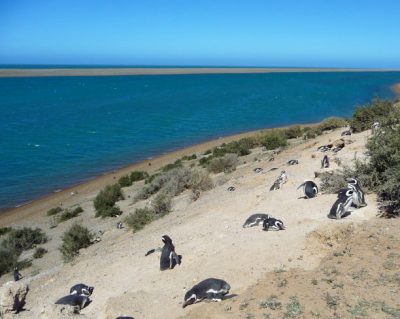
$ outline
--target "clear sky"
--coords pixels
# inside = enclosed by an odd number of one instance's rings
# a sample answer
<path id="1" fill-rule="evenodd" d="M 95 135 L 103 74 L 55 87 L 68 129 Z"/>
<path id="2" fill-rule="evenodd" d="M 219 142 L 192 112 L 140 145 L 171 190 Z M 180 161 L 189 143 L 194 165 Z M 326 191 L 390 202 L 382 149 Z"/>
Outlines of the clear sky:
<path id="1" fill-rule="evenodd" d="M 400 0 L 394 0 L 224 0 L 28 0 L 0 0 L 0 64 L 92 64 L 125 65 L 183 65 L 340 67 L 375 67 L 400 68 Z"/>

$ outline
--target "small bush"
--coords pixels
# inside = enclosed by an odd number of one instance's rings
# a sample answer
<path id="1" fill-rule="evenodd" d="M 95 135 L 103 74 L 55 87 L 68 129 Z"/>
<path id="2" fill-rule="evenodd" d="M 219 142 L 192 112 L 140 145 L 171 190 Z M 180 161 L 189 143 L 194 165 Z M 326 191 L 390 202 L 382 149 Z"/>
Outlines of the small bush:
<path id="1" fill-rule="evenodd" d="M 130 175 L 130 181 L 133 183 L 137 181 L 139 181 L 145 179 L 149 177 L 149 174 L 147 172 L 143 171 L 132 171 Z"/>
<path id="2" fill-rule="evenodd" d="M 165 172 L 169 171 L 173 169 L 182 167 L 183 165 L 182 161 L 178 159 L 179 160 L 177 160 L 173 163 L 168 164 L 163 167 L 162 166 L 162 171 Z"/>
<path id="3" fill-rule="evenodd" d="M 47 242 L 47 237 L 45 233 L 39 228 L 34 229 L 30 228 L 24 227 L 25 228 L 12 230 L 8 235 L 6 239 L 4 239 L 1 245 L 5 249 L 19 255 L 24 251 L 33 248 L 37 245 Z"/>
<path id="4" fill-rule="evenodd" d="M 207 166 L 213 158 L 213 156 L 208 156 L 206 157 L 202 157 L 199 161 L 199 165 L 203 167 L 207 167 Z"/>
<path id="5" fill-rule="evenodd" d="M 191 178 L 189 184 L 189 188 L 193 190 L 193 192 L 200 191 L 206 191 L 211 189 L 215 186 L 211 178 L 207 173 L 200 170 L 194 170 L 191 175 Z"/>
<path id="6" fill-rule="evenodd" d="M 47 216 L 51 216 L 55 215 L 59 213 L 63 210 L 61 207 L 56 207 L 54 208 L 53 208 L 47 211 Z"/>
<path id="7" fill-rule="evenodd" d="M 286 136 L 287 139 L 297 138 L 301 136 L 302 136 L 303 132 L 300 126 L 298 125 L 294 125 L 296 126 L 292 126 L 285 129 L 284 132 Z"/>
<path id="8" fill-rule="evenodd" d="M 339 190 L 347 187 L 347 183 L 343 174 L 343 173 L 336 172 L 336 173 L 323 172 L 319 177 L 320 177 L 321 182 L 320 187 L 321 191 L 325 192 L 326 193 L 335 193 Z"/>
<path id="9" fill-rule="evenodd" d="M 211 160 L 208 166 L 208 170 L 213 173 L 217 173 L 224 172 L 228 173 L 233 171 L 236 170 L 236 167 L 238 163 L 238 156 L 235 154 L 225 154 L 225 156 L 221 158 L 215 158 Z"/>
<path id="10" fill-rule="evenodd" d="M 322 131 L 317 127 L 305 127 L 303 130 L 303 139 L 305 140 L 315 138 L 320 135 L 321 135 Z"/>
<path id="11" fill-rule="evenodd" d="M 129 214 L 125 219 L 125 223 L 135 232 L 141 229 L 146 225 L 148 224 L 156 218 L 156 215 L 154 211 L 148 208 L 137 208 L 134 213 Z"/>
<path id="12" fill-rule="evenodd" d="M 33 258 L 38 259 L 43 257 L 45 253 L 49 252 L 48 251 L 42 247 L 37 247 L 33 255 Z"/>
<path id="13" fill-rule="evenodd" d="M 161 192 L 156 196 L 152 202 L 152 206 L 154 213 L 160 216 L 162 216 L 170 212 L 171 210 L 172 204 L 172 200 L 171 195 L 165 192 Z"/>
<path id="14" fill-rule="evenodd" d="M 280 147 L 284 147 L 287 146 L 287 141 L 286 134 L 281 130 L 271 130 L 269 131 L 263 135 L 262 140 L 262 144 L 267 150 L 271 150 L 276 149 Z"/>
<path id="15" fill-rule="evenodd" d="M 113 185 L 109 185 L 104 188 L 96 197 L 94 201 L 94 206 L 96 210 L 96 217 L 102 216 L 100 217 L 113 217 L 121 214 L 122 213 L 119 208 L 114 206 L 116 201 L 124 199 L 123 195 L 121 191 L 121 188 L 119 184 L 115 184 Z"/>
<path id="16" fill-rule="evenodd" d="M 71 211 L 67 209 L 59 216 L 58 221 L 59 222 L 63 222 L 67 220 L 71 219 L 77 216 L 84 211 L 79 205 L 78 207 Z"/>
<path id="17" fill-rule="evenodd" d="M 118 183 L 120 186 L 121 187 L 128 187 L 132 185 L 132 180 L 131 182 L 130 176 L 126 175 L 119 177 Z"/>
<path id="18" fill-rule="evenodd" d="M 12 230 L 12 227 L 0 227 L 0 236 L 4 235 L 8 233 Z"/>
<path id="19" fill-rule="evenodd" d="M 15 266 L 17 262 L 18 258 L 18 254 L 16 254 L 16 252 L 11 251 L 7 249 L 0 247 L 0 277 L 5 274 L 12 270 Z"/>
<path id="20" fill-rule="evenodd" d="M 91 245 L 92 238 L 92 234 L 90 232 L 87 228 L 77 224 L 73 224 L 70 229 L 63 234 L 62 239 L 62 244 L 59 249 L 62 254 L 62 257 L 65 263 L 66 262 L 70 261 L 78 255 L 80 249 L 85 248 Z"/>
<path id="21" fill-rule="evenodd" d="M 191 160 L 197 159 L 197 155 L 195 154 L 193 154 L 189 156 L 186 155 L 182 157 L 182 160 L 190 161 Z"/>
<path id="22" fill-rule="evenodd" d="M 377 121 L 379 122 L 383 121 L 388 118 L 389 114 L 395 111 L 396 107 L 394 106 L 393 102 L 386 100 L 374 99 L 370 104 L 360 107 L 356 108 L 350 121 L 350 125 L 353 132 L 359 132 L 371 129 L 372 124 Z"/>
<path id="23" fill-rule="evenodd" d="M 150 184 L 156 177 L 160 175 L 160 173 L 156 173 L 151 175 L 147 177 L 146 176 L 145 183 L 146 184 Z"/>
<path id="24" fill-rule="evenodd" d="M 341 118 L 335 117 L 331 117 L 324 120 L 318 125 L 318 129 L 321 131 L 325 131 L 334 129 L 347 126 L 348 124 L 349 123 L 345 120 Z"/>

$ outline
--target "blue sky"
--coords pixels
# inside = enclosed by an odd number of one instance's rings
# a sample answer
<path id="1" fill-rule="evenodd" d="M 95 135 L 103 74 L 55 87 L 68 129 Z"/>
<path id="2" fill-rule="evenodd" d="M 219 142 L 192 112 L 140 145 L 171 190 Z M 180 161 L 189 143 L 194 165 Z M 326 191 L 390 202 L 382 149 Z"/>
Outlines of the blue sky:
<path id="1" fill-rule="evenodd" d="M 0 64 L 85 64 L 152 65 L 286 66 L 313 67 L 355 67 L 400 68 L 400 0 L 331 0 L 299 0 L 265 1 L 205 0 L 107 0 L 0 0 Z"/>

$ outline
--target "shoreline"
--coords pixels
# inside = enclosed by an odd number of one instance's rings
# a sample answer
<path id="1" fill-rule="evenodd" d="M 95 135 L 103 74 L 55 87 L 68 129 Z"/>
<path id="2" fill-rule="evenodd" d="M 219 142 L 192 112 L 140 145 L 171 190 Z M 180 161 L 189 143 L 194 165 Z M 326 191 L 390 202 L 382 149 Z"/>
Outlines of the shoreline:
<path id="1" fill-rule="evenodd" d="M 400 83 L 396 83 L 394 84 L 390 87 L 392 91 L 393 91 L 396 96 L 400 96 Z"/>
<path id="2" fill-rule="evenodd" d="M 41 77 L 64 76 L 119 76 L 142 75 L 162 75 L 195 74 L 239 74 L 262 73 L 298 73 L 307 72 L 311 73 L 316 72 L 399 72 L 399 69 L 369 69 L 365 68 L 361 69 L 335 68 L 232 68 L 226 67 L 228 68 L 75 68 L 51 68 L 37 69 L 33 68 L 29 69 L 20 69 L 16 68 L 12 69 L 0 69 L 0 78 L 27 77 Z"/>
<path id="3" fill-rule="evenodd" d="M 6 226 L 15 222 L 22 218 L 26 218 L 41 213 L 45 214 L 49 208 L 59 206 L 60 202 L 68 206 L 72 204 L 68 202 L 79 202 L 79 198 L 98 191 L 108 185 L 116 182 L 122 176 L 130 173 L 135 170 L 142 170 L 151 173 L 157 170 L 166 164 L 171 163 L 185 155 L 191 155 L 194 153 L 201 153 L 211 148 L 243 138 L 260 134 L 269 130 L 278 129 L 284 129 L 293 126 L 298 125 L 302 127 L 319 125 L 321 122 L 301 124 L 294 124 L 277 127 L 259 129 L 235 134 L 217 138 L 190 146 L 181 148 L 167 153 L 158 155 L 153 158 L 135 162 L 108 172 L 93 177 L 88 180 L 80 182 L 65 188 L 55 190 L 52 192 L 27 202 L 18 204 L 14 207 L 6 208 L 0 211 L 0 226 Z M 77 193 L 71 196 L 71 192 Z"/>

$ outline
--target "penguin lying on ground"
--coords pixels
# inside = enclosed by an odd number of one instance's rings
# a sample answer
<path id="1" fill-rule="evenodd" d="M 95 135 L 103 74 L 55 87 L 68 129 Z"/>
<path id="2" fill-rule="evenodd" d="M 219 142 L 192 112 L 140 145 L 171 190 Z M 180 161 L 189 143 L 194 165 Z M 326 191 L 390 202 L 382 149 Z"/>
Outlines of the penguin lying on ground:
<path id="1" fill-rule="evenodd" d="M 300 185 L 297 189 L 303 187 L 303 192 L 305 196 L 305 198 L 312 198 L 316 196 L 318 192 L 318 188 L 316 184 L 312 181 L 305 181 L 304 183 Z"/>
<path id="2" fill-rule="evenodd" d="M 86 296 L 88 297 L 93 293 L 94 287 L 88 286 L 84 284 L 80 283 L 75 285 L 70 288 L 70 294 L 72 295 L 74 294 Z"/>
<path id="3" fill-rule="evenodd" d="M 242 227 L 245 228 L 256 226 L 260 224 L 262 222 L 269 217 L 268 214 L 264 214 L 258 213 L 260 214 L 254 214 L 248 217 Z"/>
<path id="4" fill-rule="evenodd" d="M 352 130 L 345 130 L 347 131 L 343 131 L 341 134 L 341 136 L 348 136 L 352 134 L 351 131 Z"/>
<path id="5" fill-rule="evenodd" d="M 184 302 L 182 307 L 184 308 L 189 305 L 200 301 L 204 299 L 208 299 L 214 301 L 221 301 L 226 294 L 228 293 L 231 287 L 226 281 L 219 279 L 211 278 L 202 281 L 196 285 L 192 287 L 189 291 L 187 291 L 184 297 Z"/>
<path id="6" fill-rule="evenodd" d="M 283 184 L 285 184 L 286 183 L 288 179 L 285 171 L 283 170 L 276 180 L 275 180 L 274 184 L 270 187 L 270 191 L 277 190 L 281 188 L 282 188 Z"/>
<path id="7" fill-rule="evenodd" d="M 347 178 L 346 180 L 348 184 L 347 183 L 348 189 L 354 190 L 353 191 L 353 206 L 357 207 L 358 208 L 367 206 L 367 204 L 365 201 L 365 196 L 363 191 L 361 188 L 360 182 L 357 179 L 353 178 Z"/>
<path id="8" fill-rule="evenodd" d="M 235 191 L 235 187 L 233 186 L 231 186 L 226 189 L 230 192 L 231 192 Z"/>
<path id="9" fill-rule="evenodd" d="M 282 221 L 271 217 L 269 217 L 263 221 L 263 229 L 264 231 L 268 231 L 271 228 L 275 230 L 285 230 L 285 227 Z"/>
<path id="10" fill-rule="evenodd" d="M 253 171 L 256 173 L 261 173 L 259 172 L 263 171 L 263 169 L 259 167 L 255 168 Z"/>
<path id="11" fill-rule="evenodd" d="M 85 307 L 91 302 L 88 296 L 75 294 L 71 294 L 63 297 L 56 301 L 55 304 L 68 305 L 74 307 L 75 312 L 78 312 Z"/>
<path id="12" fill-rule="evenodd" d="M 353 195 L 354 191 L 350 189 L 341 189 L 338 193 L 338 198 L 333 205 L 327 217 L 333 219 L 340 219 L 350 215 L 350 213 L 349 209 L 351 206 L 353 202 Z"/>
<path id="13" fill-rule="evenodd" d="M 299 161 L 297 160 L 290 160 L 286 163 L 289 165 L 294 165 L 299 164 Z"/>
<path id="14" fill-rule="evenodd" d="M 329 157 L 326 155 L 325 155 L 322 160 L 321 163 L 321 168 L 329 168 L 330 164 L 329 161 Z"/>

